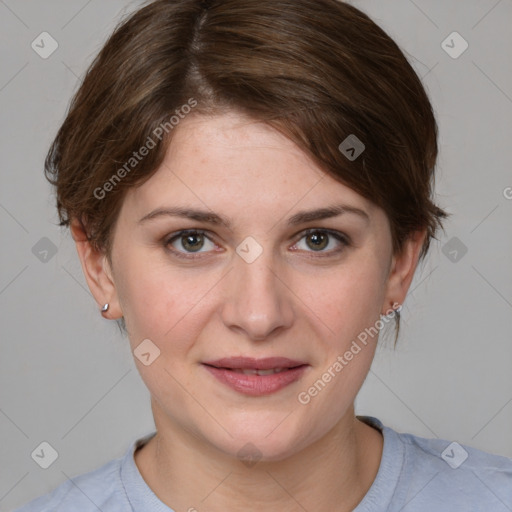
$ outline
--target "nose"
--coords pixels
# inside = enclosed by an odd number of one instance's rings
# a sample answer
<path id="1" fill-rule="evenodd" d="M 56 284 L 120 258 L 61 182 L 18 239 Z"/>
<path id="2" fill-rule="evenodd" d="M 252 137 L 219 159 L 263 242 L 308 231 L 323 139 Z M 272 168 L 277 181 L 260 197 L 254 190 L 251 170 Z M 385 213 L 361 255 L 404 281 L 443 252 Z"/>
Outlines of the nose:
<path id="1" fill-rule="evenodd" d="M 253 263 L 248 263 L 236 254 L 233 268 L 226 277 L 225 299 L 223 303 L 221 315 L 224 323 L 229 329 L 239 331 L 252 340 L 264 340 L 269 339 L 278 332 L 290 327 L 294 318 L 293 300 L 294 294 L 287 286 L 283 271 L 275 268 L 271 256 L 266 256 L 266 250 Z"/>

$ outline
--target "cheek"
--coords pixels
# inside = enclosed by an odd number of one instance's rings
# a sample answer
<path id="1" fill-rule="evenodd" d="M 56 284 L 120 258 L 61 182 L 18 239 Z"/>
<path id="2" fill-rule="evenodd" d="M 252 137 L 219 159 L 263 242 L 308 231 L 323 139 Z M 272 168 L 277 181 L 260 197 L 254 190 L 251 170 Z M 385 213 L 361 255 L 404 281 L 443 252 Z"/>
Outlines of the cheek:
<path id="1" fill-rule="evenodd" d="M 163 264 L 139 264 L 146 258 L 134 259 L 126 258 L 119 269 L 119 285 L 116 283 L 123 312 L 133 348 L 145 338 L 151 339 L 164 352 L 171 351 L 176 352 L 185 347 L 188 339 L 193 339 L 201 325 L 201 320 L 208 303 L 208 292 L 219 278 L 206 273 L 200 278 L 189 269 L 182 269 Z"/>
<path id="2" fill-rule="evenodd" d="M 374 261 L 374 266 L 368 265 L 341 266 L 330 277 L 316 282 L 324 286 L 306 289 L 314 315 L 308 314 L 310 318 L 318 318 L 314 321 L 322 331 L 317 337 L 322 348 L 317 349 L 323 356 L 317 369 L 309 381 L 305 383 L 298 401 L 307 410 L 311 428 L 318 422 L 324 425 L 333 424 L 345 413 L 360 389 L 372 364 L 379 333 L 374 324 L 380 317 L 382 290 L 382 275 Z"/>
<path id="3" fill-rule="evenodd" d="M 152 264 L 139 265 L 139 261 L 148 261 L 134 259 L 125 259 L 119 269 L 118 275 L 120 284 L 118 290 L 129 335 L 129 341 L 137 368 L 150 393 L 163 403 L 170 402 L 177 404 L 184 410 L 188 406 L 182 390 L 193 388 L 192 367 L 186 364 L 187 357 L 192 357 L 191 350 L 204 325 L 207 303 L 205 296 L 213 284 L 207 276 L 203 279 L 198 279 L 191 273 L 164 265 Z M 150 364 L 146 365 L 137 355 L 144 345 L 144 352 L 150 352 Z M 150 340 L 153 345 L 149 344 L 143 340 Z"/>
<path id="4" fill-rule="evenodd" d="M 383 284 L 382 271 L 375 261 L 365 263 L 357 261 L 353 264 L 340 266 L 316 280 L 307 280 L 308 285 L 301 284 L 305 305 L 313 310 L 317 318 L 325 324 L 330 335 L 340 343 L 340 339 L 349 342 L 368 326 L 372 324 L 379 318 L 385 291 Z"/>

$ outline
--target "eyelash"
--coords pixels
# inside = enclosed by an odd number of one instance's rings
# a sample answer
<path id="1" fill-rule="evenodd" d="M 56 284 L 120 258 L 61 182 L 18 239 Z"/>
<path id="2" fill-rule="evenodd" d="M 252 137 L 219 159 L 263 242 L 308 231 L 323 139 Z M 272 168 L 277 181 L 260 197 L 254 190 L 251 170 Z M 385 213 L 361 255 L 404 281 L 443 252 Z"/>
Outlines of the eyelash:
<path id="1" fill-rule="evenodd" d="M 316 233 L 326 234 L 334 238 L 343 245 L 340 248 L 329 251 L 318 251 L 315 256 L 308 256 L 315 258 L 330 257 L 335 256 L 341 252 L 347 247 L 351 245 L 349 237 L 339 232 L 326 229 L 310 228 L 300 233 L 300 236 L 294 245 L 304 238 L 312 234 L 318 234 Z M 207 235 L 207 231 L 196 229 L 187 229 L 174 233 L 165 239 L 164 244 L 165 248 L 176 257 L 190 260 L 202 258 L 201 253 L 186 253 L 173 249 L 169 247 L 174 241 L 186 235 L 203 235 L 209 240 L 214 243 Z M 315 253 L 315 251 L 305 251 L 307 252 L 311 252 Z"/>

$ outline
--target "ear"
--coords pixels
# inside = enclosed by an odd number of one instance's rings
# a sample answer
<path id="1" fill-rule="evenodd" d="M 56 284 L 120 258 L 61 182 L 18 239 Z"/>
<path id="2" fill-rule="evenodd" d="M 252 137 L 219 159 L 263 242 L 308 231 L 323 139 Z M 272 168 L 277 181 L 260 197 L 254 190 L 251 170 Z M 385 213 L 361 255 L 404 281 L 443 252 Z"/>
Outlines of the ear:
<path id="1" fill-rule="evenodd" d="M 109 303 L 108 311 L 102 313 L 105 318 L 114 319 L 122 318 L 123 314 L 120 306 L 111 268 L 105 253 L 94 248 L 89 241 L 85 230 L 81 222 L 75 219 L 71 223 L 70 229 L 75 243 L 80 260 L 83 272 L 89 288 L 97 303 L 100 311 L 104 304 Z"/>
<path id="2" fill-rule="evenodd" d="M 386 315 L 390 313 L 390 307 L 394 304 L 403 304 L 414 275 L 418 262 L 420 252 L 427 233 L 427 229 L 414 232 L 405 242 L 401 253 L 397 255 L 393 255 L 387 282 L 387 289 L 383 306 L 386 310 L 380 314 Z"/>

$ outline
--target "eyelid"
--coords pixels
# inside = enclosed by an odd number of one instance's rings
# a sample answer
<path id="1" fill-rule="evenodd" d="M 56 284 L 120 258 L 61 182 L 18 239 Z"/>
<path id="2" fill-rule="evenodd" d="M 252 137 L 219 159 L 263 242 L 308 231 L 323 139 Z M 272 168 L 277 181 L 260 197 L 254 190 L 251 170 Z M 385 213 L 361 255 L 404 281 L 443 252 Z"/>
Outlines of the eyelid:
<path id="1" fill-rule="evenodd" d="M 164 245 L 167 249 L 175 255 L 180 258 L 188 259 L 205 258 L 204 254 L 212 251 L 200 252 L 185 252 L 177 250 L 173 248 L 169 248 L 169 246 L 173 241 L 178 239 L 188 234 L 197 234 L 202 235 L 206 238 L 211 242 L 215 244 L 215 240 L 212 240 L 211 235 L 209 231 L 197 228 L 186 228 L 188 229 L 183 229 L 165 236 L 163 240 L 164 240 Z"/>
<path id="2" fill-rule="evenodd" d="M 327 228 L 309 228 L 297 234 L 297 238 L 294 244 L 295 245 L 303 238 L 314 233 L 323 233 L 337 240 L 341 247 L 327 251 L 305 251 L 309 258 L 323 258 L 336 257 L 347 248 L 352 245 L 351 238 L 347 235 L 345 233 Z"/>
<path id="3" fill-rule="evenodd" d="M 303 237 L 310 234 L 319 232 L 328 234 L 348 244 L 352 243 L 350 237 L 343 232 L 327 228 L 309 228 L 302 231 L 297 235 L 299 240 Z"/>

